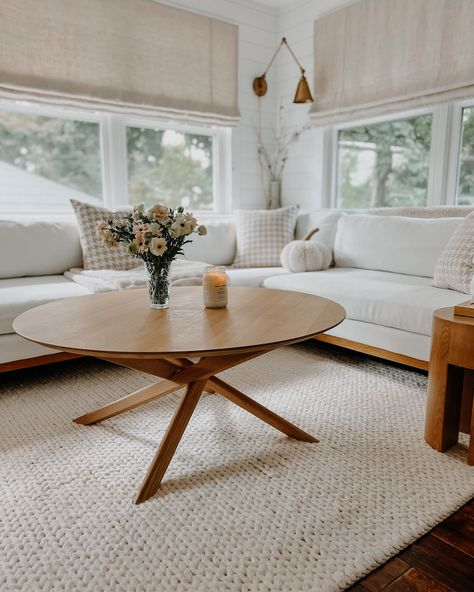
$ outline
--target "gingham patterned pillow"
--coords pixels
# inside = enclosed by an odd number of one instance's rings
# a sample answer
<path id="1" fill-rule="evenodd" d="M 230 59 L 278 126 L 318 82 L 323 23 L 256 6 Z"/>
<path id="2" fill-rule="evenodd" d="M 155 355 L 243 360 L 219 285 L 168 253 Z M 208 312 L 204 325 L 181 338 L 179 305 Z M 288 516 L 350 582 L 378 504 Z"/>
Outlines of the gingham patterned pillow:
<path id="1" fill-rule="evenodd" d="M 433 280 L 433 286 L 441 288 L 447 288 L 468 294 L 471 294 L 474 271 L 474 212 L 472 212 L 458 225 L 442 252 L 436 263 Z"/>
<path id="2" fill-rule="evenodd" d="M 280 253 L 286 244 L 293 240 L 298 210 L 297 205 L 273 210 L 236 210 L 235 214 L 237 238 L 237 251 L 233 266 L 241 268 L 266 267 L 280 267 Z"/>
<path id="3" fill-rule="evenodd" d="M 83 254 L 83 263 L 84 269 L 95 270 L 109 269 L 110 270 L 126 270 L 140 266 L 141 262 L 137 259 L 128 255 L 126 251 L 126 246 L 121 242 L 114 250 L 104 246 L 97 232 L 99 223 L 109 218 L 117 219 L 123 215 L 123 212 L 113 212 L 109 210 L 89 204 L 75 200 L 70 200 L 76 216 L 79 228 L 81 246 Z"/>

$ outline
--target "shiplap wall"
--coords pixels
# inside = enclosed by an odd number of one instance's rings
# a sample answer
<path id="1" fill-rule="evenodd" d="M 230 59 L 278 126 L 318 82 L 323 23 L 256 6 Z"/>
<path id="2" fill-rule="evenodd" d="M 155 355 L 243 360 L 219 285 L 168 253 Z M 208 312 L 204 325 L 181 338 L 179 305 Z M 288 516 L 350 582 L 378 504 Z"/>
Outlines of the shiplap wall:
<path id="1" fill-rule="evenodd" d="M 164 3 L 228 21 L 239 26 L 239 105 L 241 113 L 240 125 L 233 130 L 232 139 L 233 192 L 232 199 L 234 208 L 262 208 L 266 205 L 261 176 L 257 161 L 257 138 L 255 129 L 258 119 L 258 100 L 252 90 L 252 80 L 264 71 L 274 52 L 278 38 L 278 13 L 274 8 L 243 0 L 172 0 Z M 262 110 L 262 121 L 263 137 L 269 144 L 272 140 L 273 134 L 272 130 L 275 123 L 278 86 L 277 81 L 277 68 L 268 75 L 269 92 L 265 98 L 265 104 Z"/>
<path id="2" fill-rule="evenodd" d="M 297 204 L 304 209 L 325 207 L 326 203 L 323 194 L 323 128 L 313 128 L 304 133 L 290 151 L 282 186 L 282 201 L 284 205 Z M 313 89 L 313 25 L 315 20 L 323 14 L 347 4 L 354 0 L 308 0 L 293 3 L 291 6 L 278 10 L 278 27 L 279 37 L 285 36 L 302 65 L 306 70 L 306 75 L 315 100 L 317 100 L 317 89 Z M 277 78 L 278 92 L 277 105 L 283 104 L 289 128 L 295 130 L 309 122 L 309 105 L 294 105 L 292 101 L 298 80 L 298 69 L 288 52 L 282 52 L 278 59 L 277 70 Z"/>

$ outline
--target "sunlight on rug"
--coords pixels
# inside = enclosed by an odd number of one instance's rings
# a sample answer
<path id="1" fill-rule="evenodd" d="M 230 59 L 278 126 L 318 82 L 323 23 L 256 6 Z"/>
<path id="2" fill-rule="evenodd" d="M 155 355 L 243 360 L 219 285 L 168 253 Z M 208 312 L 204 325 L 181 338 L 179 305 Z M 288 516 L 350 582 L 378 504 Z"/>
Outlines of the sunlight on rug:
<path id="1" fill-rule="evenodd" d="M 424 409 L 427 380 L 423 374 L 348 355 L 324 352 L 310 345 L 281 349 L 222 373 L 226 380 L 320 439 L 319 445 L 293 441 L 216 395 L 203 395 L 157 495 L 138 507 L 131 503 L 180 397 L 179 393 L 92 427 L 74 425 L 70 419 L 153 382 L 152 376 L 90 360 L 2 377 L 0 400 L 0 591 L 26 591 L 223 592 L 340 591 L 385 561 L 449 515 L 474 495 L 474 470 L 467 466 L 467 439 L 444 455 L 434 452 L 423 440 Z"/>

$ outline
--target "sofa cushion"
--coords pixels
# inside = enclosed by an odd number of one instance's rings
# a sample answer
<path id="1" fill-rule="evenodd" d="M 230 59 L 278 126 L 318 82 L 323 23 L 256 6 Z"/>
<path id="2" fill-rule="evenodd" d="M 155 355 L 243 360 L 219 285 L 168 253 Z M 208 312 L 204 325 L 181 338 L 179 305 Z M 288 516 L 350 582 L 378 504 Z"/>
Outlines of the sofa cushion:
<path id="1" fill-rule="evenodd" d="M 458 226 L 451 237 L 436 264 L 433 280 L 433 285 L 442 288 L 450 288 L 471 295 L 474 272 L 474 212 L 471 212 Z"/>
<path id="2" fill-rule="evenodd" d="M 283 208 L 271 210 L 235 210 L 235 215 L 237 238 L 237 250 L 234 262 L 234 267 L 245 268 L 280 266 L 280 253 L 284 246 L 294 238 L 295 227 L 298 211 L 297 205 Z"/>
<path id="3" fill-rule="evenodd" d="M 325 271 L 302 273 L 268 278 L 263 282 L 263 287 L 304 292 L 325 297 L 335 301 L 345 308 L 349 319 L 378 324 L 425 335 L 431 335 L 432 314 L 434 309 L 445 306 L 452 306 L 465 300 L 465 295 L 459 292 L 432 287 L 430 278 L 351 268 L 333 268 Z"/>
<path id="4" fill-rule="evenodd" d="M 237 269 L 231 268 L 225 270 L 229 277 L 229 283 L 231 286 L 254 287 L 262 287 L 264 280 L 269 277 L 288 274 L 289 272 L 282 267 L 269 267 L 267 268 L 261 267 L 259 268 L 247 268 Z"/>
<path id="5" fill-rule="evenodd" d="M 108 269 L 115 270 L 126 270 L 141 266 L 142 262 L 129 255 L 124 243 L 120 243 L 114 248 L 110 248 L 104 245 L 98 233 L 98 228 L 100 223 L 111 219 L 115 222 L 119 223 L 122 219 L 124 212 L 120 211 L 115 212 L 83 202 L 71 199 L 70 200 L 74 210 L 79 228 L 80 238 L 83 255 L 83 265 L 84 269 L 96 270 Z"/>
<path id="6" fill-rule="evenodd" d="M 61 275 L 51 275 L 47 276 L 0 279 L 0 334 L 13 333 L 12 324 L 15 317 L 29 309 L 54 300 L 64 298 L 90 294 L 90 291 L 76 283 L 69 280 Z"/>
<path id="7" fill-rule="evenodd" d="M 336 266 L 376 270 L 432 278 L 437 260 L 462 218 L 448 218 L 428 219 L 397 216 L 378 216 L 367 214 L 343 214 L 338 222 L 334 248 L 334 257 Z"/>
<path id="8" fill-rule="evenodd" d="M 82 266 L 82 255 L 77 224 L 72 220 L 51 221 L 45 220 L 22 219 L 22 221 L 6 220 L 0 220 L 0 278 L 8 278 L 60 274 L 72 267 Z"/>
<path id="9" fill-rule="evenodd" d="M 207 235 L 184 245 L 183 249 L 185 258 L 195 261 L 203 261 L 212 265 L 231 265 L 234 261 L 236 246 L 236 230 L 234 220 L 221 220 L 217 221 L 205 221 L 207 231 Z"/>

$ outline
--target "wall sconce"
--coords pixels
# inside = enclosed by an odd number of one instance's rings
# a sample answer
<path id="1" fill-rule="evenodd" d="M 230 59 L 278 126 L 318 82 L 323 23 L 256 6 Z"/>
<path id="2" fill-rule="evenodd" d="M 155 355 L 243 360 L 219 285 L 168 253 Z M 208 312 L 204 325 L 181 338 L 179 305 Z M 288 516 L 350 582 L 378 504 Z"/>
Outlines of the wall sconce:
<path id="1" fill-rule="evenodd" d="M 265 71 L 261 76 L 255 78 L 253 82 L 253 90 L 258 97 L 262 97 L 266 94 L 268 86 L 266 80 L 266 75 L 283 45 L 285 45 L 300 69 L 301 75 L 293 101 L 293 103 L 309 103 L 314 101 L 307 81 L 305 75 L 305 71 L 296 57 L 294 53 L 288 44 L 286 39 L 284 36 Z"/>

